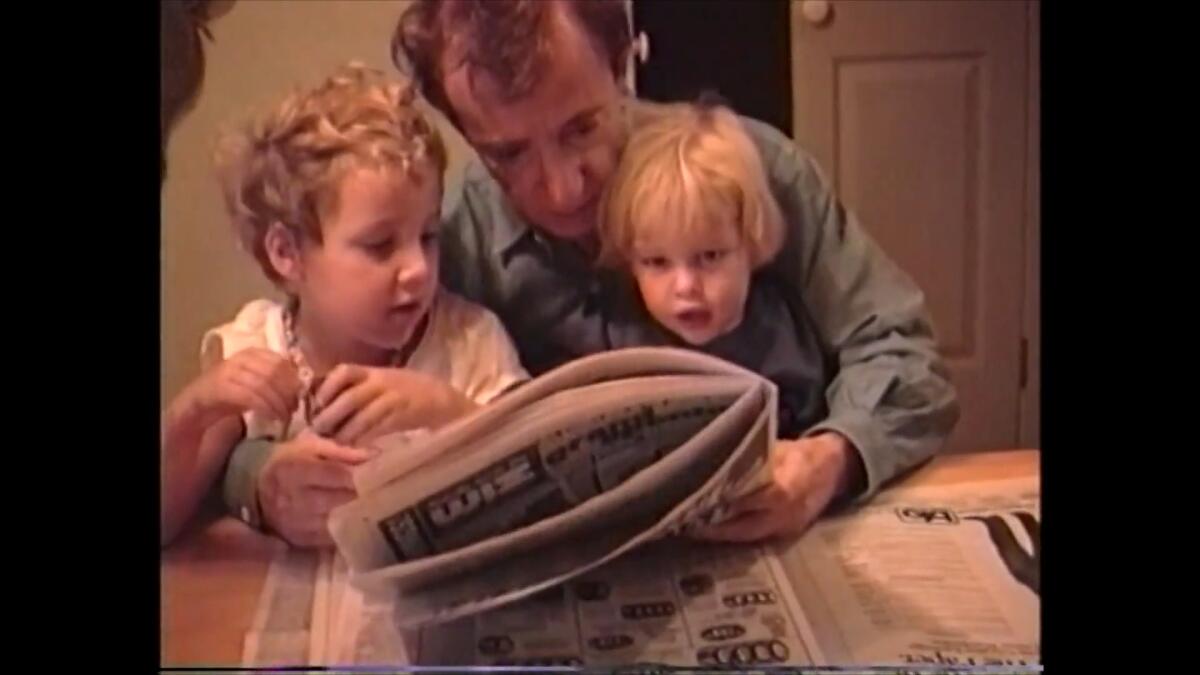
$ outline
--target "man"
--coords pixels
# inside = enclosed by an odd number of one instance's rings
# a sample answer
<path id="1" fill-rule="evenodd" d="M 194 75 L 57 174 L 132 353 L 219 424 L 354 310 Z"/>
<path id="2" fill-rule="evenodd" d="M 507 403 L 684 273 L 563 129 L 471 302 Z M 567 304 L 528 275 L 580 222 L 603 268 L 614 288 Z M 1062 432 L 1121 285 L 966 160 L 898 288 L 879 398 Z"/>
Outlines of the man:
<path id="1" fill-rule="evenodd" d="M 444 283 L 497 312 L 513 336 L 525 366 L 534 374 L 607 347 L 598 307 L 609 301 L 594 265 L 597 204 L 616 165 L 638 106 L 623 89 L 631 39 L 623 2 L 614 0 L 417 0 L 403 13 L 393 43 L 403 69 L 410 70 L 426 96 L 461 131 L 483 162 L 467 169 L 461 205 L 449 218 L 442 238 Z M 958 418 L 957 400 L 937 351 L 921 291 L 893 264 L 840 205 L 814 162 L 781 133 L 760 123 L 748 122 L 788 225 L 787 241 L 769 272 L 805 303 L 815 320 L 835 375 L 825 391 L 831 414 L 777 459 L 773 484 L 735 504 L 736 518 L 704 533 L 715 540 L 754 540 L 775 534 L 803 532 L 833 501 L 868 498 L 885 481 L 936 453 Z M 297 544 L 288 531 L 314 531 L 335 501 L 319 488 L 348 467 L 320 459 L 320 453 L 284 443 L 278 449 L 246 443 L 235 451 L 226 480 L 226 501 L 250 523 L 262 523 Z"/>

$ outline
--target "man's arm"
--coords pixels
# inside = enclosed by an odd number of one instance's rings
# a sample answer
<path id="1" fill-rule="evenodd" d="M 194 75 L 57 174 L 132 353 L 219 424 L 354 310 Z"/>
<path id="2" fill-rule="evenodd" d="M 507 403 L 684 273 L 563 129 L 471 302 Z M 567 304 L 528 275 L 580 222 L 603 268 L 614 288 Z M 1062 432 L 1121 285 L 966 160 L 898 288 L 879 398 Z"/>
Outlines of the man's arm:
<path id="1" fill-rule="evenodd" d="M 865 489 L 854 496 L 868 498 L 887 480 L 937 453 L 960 416 L 957 399 L 945 365 L 937 351 L 932 324 L 921 290 L 872 240 L 853 215 L 845 211 L 814 161 L 788 138 L 765 125 L 751 121 L 746 124 L 757 141 L 788 228 L 785 246 L 771 267 L 799 295 L 814 318 L 823 342 L 835 356 L 839 371 L 826 391 L 830 416 L 805 433 L 807 437 L 831 431 L 841 434 L 858 450 L 865 470 Z"/>
<path id="2" fill-rule="evenodd" d="M 259 476 L 266 461 L 271 455 L 275 447 L 272 441 L 262 438 L 243 440 L 234 448 L 225 467 L 222 493 L 227 512 L 258 530 L 266 530 L 259 502 L 257 488 Z"/>
<path id="3" fill-rule="evenodd" d="M 332 509 L 353 499 L 355 492 L 350 470 L 373 456 L 370 451 L 340 445 L 331 440 L 319 437 L 306 428 L 296 437 L 284 442 L 244 441 L 234 448 L 225 472 L 223 491 L 227 508 L 231 513 L 256 529 L 276 534 L 292 545 L 308 547 L 329 546 L 333 544 L 326 526 L 328 515 Z"/>

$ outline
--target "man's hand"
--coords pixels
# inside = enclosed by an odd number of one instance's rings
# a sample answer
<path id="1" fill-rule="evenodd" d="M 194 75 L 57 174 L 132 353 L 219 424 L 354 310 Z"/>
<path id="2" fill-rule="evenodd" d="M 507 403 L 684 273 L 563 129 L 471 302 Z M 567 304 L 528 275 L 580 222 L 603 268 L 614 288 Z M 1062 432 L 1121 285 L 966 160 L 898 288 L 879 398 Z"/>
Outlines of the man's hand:
<path id="1" fill-rule="evenodd" d="M 378 368 L 343 364 L 334 368 L 314 393 L 319 412 L 311 424 L 315 431 L 344 445 L 360 446 L 389 433 L 419 428 L 434 428 L 472 409 L 474 404 L 440 380 L 410 370 L 395 368 Z"/>
<path id="2" fill-rule="evenodd" d="M 858 461 L 857 452 L 843 436 L 832 431 L 811 437 L 794 440 L 779 440 L 773 453 L 772 482 L 730 505 L 730 520 L 696 531 L 694 536 L 705 539 L 742 542 L 756 541 L 775 535 L 797 535 L 805 531 L 837 496 L 850 486 Z"/>
<path id="3" fill-rule="evenodd" d="M 350 469 L 373 456 L 365 450 L 343 446 L 318 436 L 306 429 L 290 441 L 280 444 L 264 465 L 258 479 L 258 496 L 263 517 L 267 525 L 295 547 L 320 547 L 333 545 L 326 523 L 329 514 L 332 509 L 356 498 Z"/>

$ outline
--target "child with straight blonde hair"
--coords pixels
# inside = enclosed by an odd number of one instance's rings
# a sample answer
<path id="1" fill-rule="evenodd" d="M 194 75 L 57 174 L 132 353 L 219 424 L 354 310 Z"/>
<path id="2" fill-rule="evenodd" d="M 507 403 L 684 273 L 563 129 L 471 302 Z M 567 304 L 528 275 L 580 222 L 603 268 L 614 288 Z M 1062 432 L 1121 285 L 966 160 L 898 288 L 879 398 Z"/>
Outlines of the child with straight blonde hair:
<path id="1" fill-rule="evenodd" d="M 736 114 L 722 106 L 703 103 L 656 105 L 634 129 L 603 202 L 599 227 L 600 263 L 628 273 L 622 281 L 634 284 L 641 303 L 616 303 L 609 309 L 608 338 L 611 348 L 663 344 L 695 348 L 760 373 L 780 387 L 779 437 L 794 440 L 827 416 L 824 389 L 832 371 L 803 303 L 773 279 L 766 267 L 783 246 L 784 220 L 770 189 L 758 150 Z M 632 305 L 638 310 L 618 309 Z"/>

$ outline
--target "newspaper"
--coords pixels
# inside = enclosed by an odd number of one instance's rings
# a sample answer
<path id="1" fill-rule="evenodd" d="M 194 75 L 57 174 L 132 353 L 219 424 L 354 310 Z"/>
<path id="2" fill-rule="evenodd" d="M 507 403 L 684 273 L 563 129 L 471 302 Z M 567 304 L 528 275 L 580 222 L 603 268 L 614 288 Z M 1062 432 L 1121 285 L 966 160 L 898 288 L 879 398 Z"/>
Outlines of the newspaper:
<path id="1" fill-rule="evenodd" d="M 756 373 L 695 351 L 668 348 L 637 348 L 611 351 L 579 359 L 542 376 L 462 420 L 427 436 L 410 436 L 354 472 L 359 497 L 331 513 L 329 530 L 348 566 L 350 580 L 361 589 L 375 592 L 402 591 L 399 614 L 406 626 L 446 622 L 530 596 L 597 567 L 649 541 L 721 519 L 725 503 L 769 481 L 769 456 L 777 430 L 777 389 Z"/>
<path id="2" fill-rule="evenodd" d="M 854 512 L 819 522 L 780 558 L 816 637 L 824 664 L 918 664 L 1027 667 L 1040 664 L 1040 598 L 1039 594 L 1040 494 L 1038 478 L 1032 478 L 886 491 Z"/>
<path id="3" fill-rule="evenodd" d="M 311 656 L 309 647 L 312 631 L 314 589 L 321 557 L 316 552 L 296 549 L 283 549 L 273 560 L 268 570 L 255 617 L 243 643 L 242 665 L 253 667 L 283 666 L 309 662 Z"/>
<path id="4" fill-rule="evenodd" d="M 441 626 L 426 627 L 422 632 L 420 664 L 498 666 L 576 665 L 605 666 L 635 663 L 651 663 L 692 666 L 813 663 L 803 625 L 786 580 L 768 560 L 774 555 L 764 547 L 704 544 L 674 539 L 653 542 L 633 553 L 523 601 Z"/>
<path id="5" fill-rule="evenodd" d="M 442 624 L 409 629 L 402 628 L 400 595 L 365 593 L 338 577 L 338 560 L 326 554 L 320 563 L 306 568 L 312 577 L 307 588 L 277 584 L 265 586 L 261 604 L 275 612 L 301 612 L 300 607 L 312 607 L 311 617 L 277 618 L 247 637 L 244 665 L 261 666 L 313 665 L 334 667 L 405 665 L 467 666 L 614 665 L 639 662 L 691 666 L 813 663 L 811 630 L 804 623 L 786 579 L 768 547 L 705 544 L 676 538 L 654 542 L 576 579 L 509 605 Z M 271 633 L 271 627 L 307 623 L 309 631 Z M 294 593 L 291 603 L 279 603 L 279 593 Z M 274 564 L 296 567 L 286 556 Z M 280 651 L 277 646 L 286 643 L 291 651 Z"/>
<path id="6" fill-rule="evenodd" d="M 655 539 L 618 558 L 516 602 L 435 625 L 412 626 L 405 619 L 404 593 L 362 591 L 349 582 L 346 567 L 330 552 L 317 559 L 294 550 L 274 562 L 260 601 L 259 633 L 248 635 L 245 665 L 526 665 L 607 665 L 645 663 L 703 667 L 765 665 L 1001 665 L 1020 672 L 1040 664 L 1038 573 L 1040 501 L 1036 478 L 885 491 L 852 512 L 819 522 L 802 539 L 787 545 L 713 545 L 676 538 Z"/>

